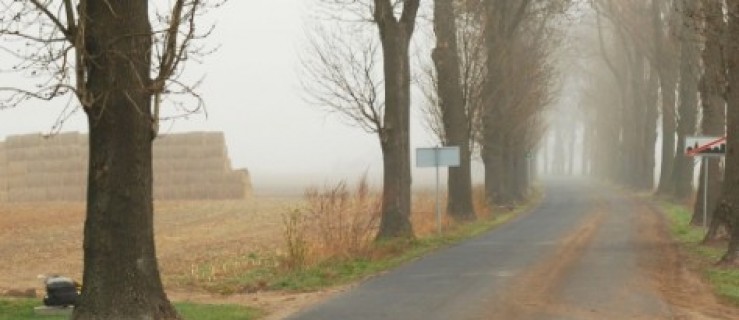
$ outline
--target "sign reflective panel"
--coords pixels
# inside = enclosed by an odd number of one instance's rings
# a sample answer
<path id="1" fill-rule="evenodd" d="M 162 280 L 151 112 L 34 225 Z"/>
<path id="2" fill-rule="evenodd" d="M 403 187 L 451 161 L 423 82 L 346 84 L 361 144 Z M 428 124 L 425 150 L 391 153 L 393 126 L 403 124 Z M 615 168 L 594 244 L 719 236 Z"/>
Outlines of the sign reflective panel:
<path id="1" fill-rule="evenodd" d="M 422 148 L 416 148 L 416 167 L 458 167 L 460 164 L 460 148 L 457 146 L 452 146 L 450 147 Z"/>
<path id="2" fill-rule="evenodd" d="M 686 138 L 684 153 L 688 156 L 714 156 L 718 157 L 725 156 L 726 152 L 726 137 L 706 137 L 690 136 Z"/>

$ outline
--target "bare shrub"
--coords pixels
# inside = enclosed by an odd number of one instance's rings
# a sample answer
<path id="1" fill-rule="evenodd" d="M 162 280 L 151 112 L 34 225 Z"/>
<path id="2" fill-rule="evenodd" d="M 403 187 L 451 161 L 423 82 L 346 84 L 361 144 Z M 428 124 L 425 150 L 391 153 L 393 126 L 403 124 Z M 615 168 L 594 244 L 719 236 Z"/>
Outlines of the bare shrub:
<path id="1" fill-rule="evenodd" d="M 305 236 L 305 219 L 303 213 L 297 208 L 282 215 L 283 229 L 283 236 L 286 247 L 286 254 L 284 258 L 284 266 L 290 270 L 298 270 L 303 268 L 306 264 L 306 259 L 308 252 L 308 248 Z"/>
<path id="2" fill-rule="evenodd" d="M 484 218 L 491 217 L 493 214 L 486 197 L 484 186 L 480 185 L 473 186 L 473 205 L 475 210 L 480 218 Z"/>
<path id="3" fill-rule="evenodd" d="M 323 189 L 311 188 L 305 191 L 306 213 L 312 234 L 312 238 L 316 243 L 317 254 L 327 257 L 355 257 L 367 254 L 370 248 L 374 237 L 379 227 L 379 220 L 381 203 L 379 197 L 372 193 L 366 175 L 359 180 L 354 190 L 348 189 L 346 181 L 342 181 L 332 186 L 328 186 Z"/>
<path id="4" fill-rule="evenodd" d="M 412 206 L 413 210 L 411 216 L 414 232 L 417 236 L 422 237 L 437 234 L 438 230 L 436 218 L 436 197 L 433 191 L 420 191 L 415 193 L 414 192 Z M 442 216 L 441 217 L 442 230 L 446 230 L 453 223 L 446 213 L 446 202 L 447 200 L 445 192 L 441 192 L 439 202 L 440 208 Z"/>

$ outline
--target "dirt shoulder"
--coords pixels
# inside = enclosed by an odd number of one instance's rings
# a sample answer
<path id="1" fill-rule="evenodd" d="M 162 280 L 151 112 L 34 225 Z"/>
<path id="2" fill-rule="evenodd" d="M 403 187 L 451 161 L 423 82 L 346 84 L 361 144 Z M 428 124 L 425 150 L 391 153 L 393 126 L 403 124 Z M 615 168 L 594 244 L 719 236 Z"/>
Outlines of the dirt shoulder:
<path id="1" fill-rule="evenodd" d="M 666 218 L 660 209 L 643 201 L 637 201 L 640 209 L 639 220 L 639 234 L 645 245 L 641 247 L 642 266 L 651 276 L 652 284 L 673 307 L 673 311 L 678 319 L 739 319 L 739 309 L 725 304 L 714 294 L 710 286 L 697 270 L 690 267 L 688 254 L 682 251 L 677 241 L 672 238 Z"/>

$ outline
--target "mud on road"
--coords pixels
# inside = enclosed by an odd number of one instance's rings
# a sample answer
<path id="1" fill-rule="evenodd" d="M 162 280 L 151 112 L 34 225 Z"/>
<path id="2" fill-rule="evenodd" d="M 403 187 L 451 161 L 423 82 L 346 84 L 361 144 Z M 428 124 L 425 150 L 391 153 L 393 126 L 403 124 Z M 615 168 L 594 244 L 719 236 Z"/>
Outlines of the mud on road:
<path id="1" fill-rule="evenodd" d="M 735 308 L 722 304 L 715 296 L 708 285 L 696 274 L 688 269 L 677 245 L 671 238 L 666 220 L 657 209 L 642 201 L 629 197 L 619 197 L 628 211 L 618 213 L 626 216 L 636 232 L 630 235 L 630 246 L 635 251 L 639 273 L 625 278 L 611 280 L 608 287 L 592 288 L 598 290 L 617 290 L 613 298 L 604 305 L 590 305 L 586 302 L 574 301 L 563 296 L 570 279 L 579 275 L 573 273 L 588 249 L 593 250 L 595 234 L 604 226 L 607 214 L 615 214 L 602 203 L 566 237 L 560 241 L 558 246 L 549 257 L 516 276 L 512 281 L 513 285 L 495 301 L 486 317 L 490 319 L 578 319 L 585 320 L 608 319 L 739 319 L 739 311 Z M 642 296 L 647 295 L 653 300 L 647 305 L 637 305 L 626 296 L 636 294 Z M 595 250 L 616 250 L 602 247 Z M 605 262 L 601 267 L 607 267 Z"/>

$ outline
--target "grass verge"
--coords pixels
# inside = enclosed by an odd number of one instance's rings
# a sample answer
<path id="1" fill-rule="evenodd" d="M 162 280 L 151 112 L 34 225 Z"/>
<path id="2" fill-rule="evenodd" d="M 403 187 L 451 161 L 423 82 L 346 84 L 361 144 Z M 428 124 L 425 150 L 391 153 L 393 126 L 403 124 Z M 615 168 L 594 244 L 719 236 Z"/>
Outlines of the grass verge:
<path id="1" fill-rule="evenodd" d="M 217 305 L 182 303 L 175 303 L 175 306 L 178 311 L 185 319 L 202 320 L 247 320 L 256 319 L 260 316 L 260 312 L 254 309 L 248 307 L 236 305 Z M 0 298 L 0 320 L 67 320 L 68 316 L 44 316 L 34 314 L 34 307 L 42 305 L 38 299 L 4 299 Z"/>
<path id="2" fill-rule="evenodd" d="M 528 204 L 508 212 L 485 218 L 480 218 L 473 222 L 450 226 L 441 234 L 435 234 L 422 237 L 412 240 L 375 243 L 369 253 L 361 256 L 334 258 L 307 267 L 291 270 L 282 269 L 276 264 L 269 264 L 215 283 L 211 283 L 205 288 L 209 291 L 224 294 L 251 292 L 263 290 L 282 290 L 294 292 L 306 292 L 351 283 L 388 270 L 423 256 L 435 250 L 453 245 L 491 230 L 538 205 L 541 199 L 541 195 L 537 193 Z"/>
<path id="3" fill-rule="evenodd" d="M 659 203 L 669 220 L 671 231 L 675 238 L 680 242 L 681 246 L 687 254 L 691 265 L 702 273 L 712 286 L 716 294 L 723 299 L 736 306 L 739 306 L 739 269 L 718 266 L 714 263 L 719 260 L 726 248 L 703 245 L 701 243 L 704 233 L 703 227 L 690 226 L 691 212 L 681 205 L 664 202 Z"/>

